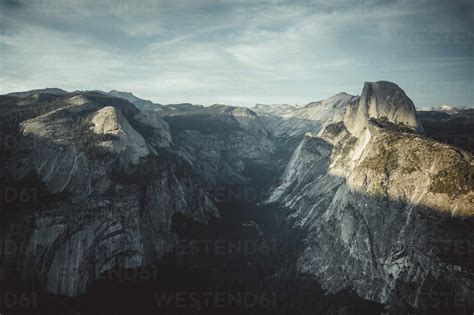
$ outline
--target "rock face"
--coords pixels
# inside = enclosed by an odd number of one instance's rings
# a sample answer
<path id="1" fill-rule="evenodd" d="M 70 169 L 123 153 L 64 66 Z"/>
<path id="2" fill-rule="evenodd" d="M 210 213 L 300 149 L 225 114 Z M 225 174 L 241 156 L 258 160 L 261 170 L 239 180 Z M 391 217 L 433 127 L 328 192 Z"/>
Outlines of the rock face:
<path id="1" fill-rule="evenodd" d="M 132 128 L 121 112 L 114 107 L 108 106 L 101 109 L 95 113 L 91 121 L 93 132 L 99 135 L 109 135 L 112 140 L 101 141 L 98 145 L 106 148 L 113 153 L 118 154 L 124 153 L 126 159 L 127 159 L 133 163 L 137 163 L 139 159 L 146 156 L 150 153 L 148 149 L 144 138 L 136 131 Z"/>
<path id="2" fill-rule="evenodd" d="M 273 163 L 270 157 L 277 148 L 271 135 L 266 129 L 257 114 L 250 109 L 224 105 L 214 105 L 209 107 L 196 108 L 192 110 L 173 110 L 162 113 L 174 134 L 177 149 L 180 155 L 191 164 L 209 181 L 209 185 L 223 184 L 248 183 L 248 176 L 241 175 L 250 167 L 258 165 L 264 168 Z"/>
<path id="3" fill-rule="evenodd" d="M 307 133 L 293 155 L 278 185 L 267 202 L 279 204 L 293 211 L 289 217 L 296 226 L 306 231 L 305 249 L 298 262 L 300 272 L 316 275 L 329 293 L 351 288 L 362 297 L 387 304 L 391 313 L 404 313 L 435 308 L 442 296 L 450 296 L 441 307 L 456 309 L 456 301 L 463 300 L 466 311 L 473 303 L 473 266 L 468 253 L 474 239 L 474 207 L 471 175 L 474 165 L 471 154 L 427 138 L 417 132 L 422 130 L 411 102 L 397 85 L 387 82 L 365 83 L 362 96 L 348 107 L 343 120 L 326 126 L 319 134 Z M 465 250 L 456 250 L 455 246 L 464 246 Z"/>
<path id="4" fill-rule="evenodd" d="M 137 268 L 151 265 L 175 247 L 177 236 L 172 230 L 175 215 L 180 214 L 202 224 L 220 216 L 217 204 L 210 191 L 222 184 L 250 183 L 248 167 L 256 165 L 268 166 L 275 147 L 271 136 L 252 110 L 231 106 L 217 105 L 206 108 L 194 106 L 192 111 L 175 109 L 164 111 L 141 111 L 128 101 L 95 92 L 76 92 L 43 101 L 41 97 L 26 107 L 20 105 L 21 99 L 8 99 L 14 103 L 6 107 L 8 121 L 21 121 L 19 125 L 12 125 L 10 130 L 1 130 L 9 135 L 17 131 L 23 147 L 5 160 L 0 179 L 16 187 L 33 187 L 37 193 L 33 204 L 15 204 L 6 210 L 8 222 L 3 221 L 4 241 L 14 241 L 22 250 L 2 253 L 2 270 L 30 278 L 39 279 L 49 294 L 75 296 L 86 293 L 91 283 L 103 273 L 113 268 Z"/>
<path id="5" fill-rule="evenodd" d="M 92 281 L 102 273 L 115 267 L 132 268 L 149 265 L 173 248 L 176 238 L 171 229 L 174 214 L 180 213 L 202 223 L 220 215 L 204 188 L 203 181 L 190 165 L 171 150 L 172 137 L 167 123 L 153 112 L 140 112 L 131 104 L 119 99 L 86 93 L 79 95 L 67 95 L 50 104 L 38 102 L 27 112 L 29 117 L 18 126 L 22 134 L 18 135 L 24 147 L 4 162 L 1 179 L 10 178 L 7 184 L 22 187 L 32 187 L 36 193 L 32 204 L 15 204 L 4 210 L 9 220 L 4 228 L 4 241 L 14 241 L 22 251 L 6 251 L 2 253 L 2 268 L 6 272 L 18 272 L 23 277 L 39 278 L 49 293 L 61 295 L 74 296 L 85 293 Z M 15 119 L 19 107 L 11 106 L 9 119 Z M 13 133 L 17 126 L 8 132 Z M 45 111 L 41 116 L 36 113 Z"/>
<path id="6" fill-rule="evenodd" d="M 340 93 L 325 100 L 310 103 L 303 107 L 299 107 L 288 105 L 264 105 L 258 104 L 251 109 L 258 113 L 265 126 L 283 145 L 292 151 L 295 147 L 294 143 L 301 141 L 303 135 L 308 131 L 317 132 L 327 124 L 333 121 L 340 120 L 350 101 L 357 98 L 346 93 Z"/>
<path id="7" fill-rule="evenodd" d="M 140 111 L 134 118 L 137 122 L 146 128 L 151 134 L 150 141 L 153 147 L 169 147 L 172 143 L 172 139 L 168 124 L 166 123 L 156 111 Z"/>
<path id="8" fill-rule="evenodd" d="M 389 82 L 366 83 L 360 97 L 340 93 L 326 100 L 309 104 L 303 107 L 259 105 L 252 109 L 223 105 L 206 107 L 188 104 L 169 105 L 160 110 L 140 110 L 126 99 L 128 94 L 118 98 L 99 92 L 82 92 L 1 97 L 0 134 L 18 137 L 15 148 L 8 152 L 1 151 L 0 183 L 4 186 L 35 190 L 28 203 L 0 204 L 3 242 L 13 241 L 20 250 L 2 251 L 2 271 L 16 273 L 23 278 L 39 279 L 49 293 L 70 296 L 84 295 L 95 278 L 114 268 L 137 268 L 154 264 L 175 247 L 177 239 L 173 225 L 181 215 L 203 225 L 221 216 L 221 203 L 213 192 L 215 188 L 261 186 L 257 180 L 279 169 L 279 151 L 292 141 L 297 144 L 278 184 L 271 192 L 267 203 L 291 210 L 287 220 L 304 233 L 304 248 L 297 261 L 298 272 L 318 277 L 322 287 L 332 293 L 348 289 L 367 299 L 386 304 L 390 313 L 428 312 L 440 306 L 449 311 L 464 302 L 461 312 L 474 305 L 472 250 L 474 239 L 474 214 L 472 177 L 474 165 L 473 156 L 466 151 L 431 139 L 419 122 L 413 103 L 397 85 Z M 248 228 L 258 230 L 251 221 Z M 291 150 L 292 144 L 283 149 Z"/>
<path id="9" fill-rule="evenodd" d="M 385 81 L 380 81 L 376 82 L 365 82 L 362 94 L 359 99 L 351 103 L 346 112 L 344 119 L 344 123 L 352 134 L 357 135 L 367 126 L 369 119 L 384 119 L 396 124 L 402 124 L 407 127 L 417 131 L 423 131 L 422 127 L 417 118 L 414 104 L 402 90 L 396 84 Z"/>

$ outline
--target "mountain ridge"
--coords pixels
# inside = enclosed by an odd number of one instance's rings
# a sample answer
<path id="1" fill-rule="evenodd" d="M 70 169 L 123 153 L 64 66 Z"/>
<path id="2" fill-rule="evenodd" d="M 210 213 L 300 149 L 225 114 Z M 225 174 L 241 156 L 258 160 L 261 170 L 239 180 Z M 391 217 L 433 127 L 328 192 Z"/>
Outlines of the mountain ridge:
<path id="1" fill-rule="evenodd" d="M 467 301 L 473 301 L 474 293 L 465 288 L 474 285 L 470 272 L 473 267 L 462 254 L 456 252 L 446 261 L 445 252 L 453 252 L 454 241 L 447 244 L 448 249 L 439 246 L 445 241 L 463 239 L 474 240 L 474 234 L 468 231 L 474 222 L 472 175 L 474 160 L 470 153 L 428 138 L 420 130 L 412 102 L 407 100 L 401 90 L 395 99 L 408 102 L 400 107 L 410 109 L 398 115 L 396 110 L 385 108 L 380 112 L 393 113 L 385 117 L 376 111 L 371 113 L 370 107 L 379 105 L 372 95 L 383 95 L 385 91 L 371 91 L 371 87 L 379 89 L 384 87 L 366 84 L 360 99 L 352 103 L 341 121 L 327 125 L 318 133 L 306 133 L 303 140 L 295 151 L 279 183 L 266 202 L 270 204 L 279 204 L 290 211 L 288 218 L 297 228 L 306 231 L 305 248 L 297 263 L 299 272 L 315 274 L 329 292 L 336 292 L 344 288 L 353 288 L 361 297 L 387 304 L 390 313 L 404 313 L 414 310 L 421 312 L 429 310 L 431 296 L 425 292 L 431 290 L 451 290 Z M 454 301 L 450 300 L 445 307 L 455 309 Z M 400 106 L 390 102 L 382 106 Z M 432 281 L 433 272 L 437 280 L 436 284 Z"/>
<path id="2" fill-rule="evenodd" d="M 11 152 L 2 152 L 1 181 L 11 186 L 29 185 L 40 192 L 41 204 L 7 205 L 4 237 L 25 243 L 28 252 L 2 254 L 2 267 L 28 278 L 33 270 L 44 270 L 38 277 L 48 293 L 67 296 L 85 294 L 101 274 L 116 268 L 136 268 L 149 267 L 176 249 L 179 228 L 186 230 L 189 223 L 178 223 L 181 216 L 205 228 L 215 220 L 228 220 L 259 236 L 265 229 L 253 221 L 250 209 L 260 204 L 269 207 L 298 233 L 303 233 L 295 266 L 297 273 L 317 278 L 323 289 L 332 294 L 351 289 L 362 298 L 385 304 L 391 313 L 431 310 L 429 291 L 439 295 L 447 290 L 458 292 L 465 301 L 473 302 L 473 294 L 467 288 L 474 285 L 471 273 L 474 267 L 455 247 L 462 240 L 473 241 L 472 172 L 474 165 L 472 154 L 460 146 L 444 144 L 434 139 L 432 127 L 461 120 L 469 127 L 469 120 L 460 113 L 446 113 L 440 118 L 429 113 L 419 114 L 410 99 L 399 86 L 390 82 L 366 82 L 360 97 L 342 93 L 301 107 L 285 106 L 270 108 L 263 105 L 250 108 L 217 104 L 208 107 L 186 104 L 164 105 L 162 110 L 145 109 L 124 98 L 97 91 L 79 91 L 63 94 L 33 93 L 22 97 L 2 96 L 1 131 L 3 135 L 16 135 L 19 145 Z M 250 189 L 259 197 L 241 200 L 221 196 L 222 191 L 241 192 Z"/>

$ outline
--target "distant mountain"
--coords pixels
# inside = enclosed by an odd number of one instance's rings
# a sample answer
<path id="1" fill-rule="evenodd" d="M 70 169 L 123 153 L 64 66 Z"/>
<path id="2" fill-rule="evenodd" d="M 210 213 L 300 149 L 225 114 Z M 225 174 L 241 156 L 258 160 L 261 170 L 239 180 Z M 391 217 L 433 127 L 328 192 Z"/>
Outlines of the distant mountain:
<path id="1" fill-rule="evenodd" d="M 271 114 L 275 114 L 283 110 L 288 109 L 294 109 L 298 106 L 296 106 L 285 104 L 270 104 L 272 105 L 264 104 L 256 104 L 252 109 L 257 112 L 260 113 Z"/>
<path id="2" fill-rule="evenodd" d="M 110 90 L 107 94 L 125 99 L 132 103 L 140 109 L 147 110 L 160 110 L 164 107 L 160 104 L 154 103 L 152 101 L 139 98 L 129 92 L 123 92 L 115 90 Z"/>
<path id="3" fill-rule="evenodd" d="M 460 107 L 443 104 L 441 105 L 434 106 L 427 108 L 419 109 L 419 111 L 434 111 L 441 112 L 454 113 L 468 109 L 467 107 Z"/>
<path id="4" fill-rule="evenodd" d="M 179 104 L 166 104 L 163 109 L 165 110 L 180 111 L 191 111 L 198 110 L 204 108 L 204 106 L 203 105 L 199 105 L 187 103 L 183 103 Z"/>
<path id="5" fill-rule="evenodd" d="M 7 95 L 11 96 L 20 97 L 27 97 L 32 96 L 36 94 L 47 94 L 62 95 L 68 93 L 67 91 L 57 88 L 47 88 L 43 89 L 39 89 L 21 92 L 16 92 L 8 93 Z"/>
<path id="6" fill-rule="evenodd" d="M 440 106 L 418 111 L 418 115 L 424 127 L 426 134 L 430 137 L 442 142 L 453 145 L 468 151 L 474 154 L 474 108 L 447 106 Z"/>
<path id="7" fill-rule="evenodd" d="M 344 93 L 339 93 L 326 100 L 313 102 L 301 107 L 286 105 L 264 105 L 258 104 L 252 108 L 260 117 L 265 126 L 283 145 L 288 150 L 292 152 L 301 140 L 304 134 L 309 131 L 317 132 L 322 129 L 324 125 L 341 118 L 350 101 L 356 99 L 357 97 Z"/>
<path id="8" fill-rule="evenodd" d="M 188 103 L 174 104 L 168 104 L 164 105 L 156 103 L 136 97 L 136 96 L 129 92 L 124 92 L 113 90 L 107 92 L 101 92 L 109 95 L 122 98 L 127 100 L 132 103 L 136 106 L 141 110 L 146 110 L 161 111 L 165 110 L 178 111 L 187 111 L 199 109 L 205 106 L 197 105 Z"/>

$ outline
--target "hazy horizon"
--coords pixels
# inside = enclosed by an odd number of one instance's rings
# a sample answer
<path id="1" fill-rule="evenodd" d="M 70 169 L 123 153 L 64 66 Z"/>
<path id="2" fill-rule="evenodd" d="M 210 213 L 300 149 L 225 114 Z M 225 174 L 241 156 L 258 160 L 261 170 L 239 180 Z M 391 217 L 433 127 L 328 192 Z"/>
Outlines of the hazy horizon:
<path id="1" fill-rule="evenodd" d="M 175 103 L 160 103 L 160 102 L 141 97 L 132 91 L 125 91 L 114 89 L 106 91 L 98 90 L 97 89 L 93 90 L 90 89 L 86 90 L 67 90 L 60 87 L 43 87 L 37 88 L 27 90 L 6 92 L 5 94 L 15 93 L 20 92 L 24 92 L 36 90 L 51 89 L 60 89 L 65 91 L 69 93 L 80 92 L 99 92 L 108 93 L 112 91 L 130 93 L 139 98 L 145 100 L 151 101 L 156 104 L 165 105 L 185 104 L 187 103 L 195 105 L 201 105 L 205 106 L 220 105 L 239 106 L 244 107 L 252 107 L 258 105 L 271 105 L 269 106 L 288 105 L 302 107 L 314 102 L 322 101 L 332 97 L 340 93 L 346 93 L 355 96 L 360 96 L 360 93 L 348 93 L 344 91 L 325 97 L 320 98 L 316 98 L 307 102 L 303 103 L 256 103 L 248 105 L 231 104 L 221 103 L 214 102 L 214 103 L 203 104 L 190 101 L 186 101 Z M 425 106 L 421 107 L 415 103 L 415 107 L 419 110 L 420 109 L 429 109 L 435 107 L 448 105 L 449 106 L 460 108 L 470 108 L 474 106 L 465 105 L 447 104 L 433 104 L 429 106 Z"/>
<path id="2" fill-rule="evenodd" d="M 364 81 L 388 80 L 397 83 L 419 108 L 444 104 L 473 107 L 474 85 L 474 31 L 473 2 L 466 0 L 409 1 L 405 0 L 367 0 L 356 3 L 348 0 L 326 1 L 317 0 L 285 1 L 276 0 L 250 1 L 205 0 L 201 1 L 166 0 L 131 3 L 125 1 L 49 0 L 45 1 L 1 0 L 0 71 L 1 94 L 36 89 L 46 86 L 69 90 L 115 90 L 131 92 L 138 97 L 162 104 L 190 102 L 205 105 L 217 103 L 251 107 L 257 103 L 302 105 L 324 99 L 343 91 L 355 95 L 361 94 Z"/>

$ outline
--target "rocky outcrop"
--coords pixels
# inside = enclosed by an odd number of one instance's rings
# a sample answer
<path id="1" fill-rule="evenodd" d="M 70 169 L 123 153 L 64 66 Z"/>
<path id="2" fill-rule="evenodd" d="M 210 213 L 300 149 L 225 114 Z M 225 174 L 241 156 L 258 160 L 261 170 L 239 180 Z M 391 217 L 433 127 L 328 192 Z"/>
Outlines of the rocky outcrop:
<path id="1" fill-rule="evenodd" d="M 292 157 L 282 177 L 280 185 L 276 187 L 268 201 L 279 204 L 291 210 L 290 220 L 307 234 L 304 251 L 297 263 L 300 272 L 316 275 L 325 289 L 334 292 L 350 288 L 362 297 L 387 304 L 390 313 L 426 311 L 439 305 L 441 297 L 448 296 L 441 307 L 456 309 L 456 301 L 465 301 L 464 310 L 472 306 L 474 281 L 472 277 L 473 268 L 467 252 L 458 248 L 467 249 L 474 240 L 473 228 L 474 220 L 473 188 L 471 176 L 474 166 L 473 156 L 468 153 L 430 139 L 418 133 L 421 129 L 411 102 L 393 83 L 366 83 L 360 100 L 351 103 L 342 121 L 327 125 L 319 134 L 307 133 Z"/>
<path id="2" fill-rule="evenodd" d="M 83 97 L 76 96 L 65 100 L 64 106 L 40 116 L 28 120 L 21 123 L 20 126 L 24 136 L 31 142 L 32 152 L 15 168 L 16 172 L 16 177 L 22 178 L 31 173 L 35 173 L 51 193 L 58 193 L 63 191 L 68 187 L 71 191 L 75 191 L 83 197 L 90 191 L 90 186 L 87 178 L 83 178 L 83 174 L 88 172 L 88 165 L 86 155 L 78 150 L 75 146 L 71 146 L 69 140 L 74 117 L 78 115 L 85 115 L 98 109 L 98 106 L 88 101 Z"/>
<path id="3" fill-rule="evenodd" d="M 172 139 L 169 127 L 168 125 L 156 111 L 142 111 L 133 118 L 139 123 L 147 128 L 150 133 L 149 140 L 153 147 L 169 147 L 172 143 Z"/>
<path id="4" fill-rule="evenodd" d="M 108 151 L 117 154 L 122 154 L 128 160 L 133 163 L 137 163 L 139 159 L 146 156 L 150 153 L 144 138 L 136 131 L 132 128 L 121 112 L 114 107 L 108 106 L 101 109 L 95 113 L 91 120 L 92 128 L 93 132 L 100 135 L 109 135 L 110 140 L 100 141 L 97 146 L 105 147 Z"/>
<path id="5" fill-rule="evenodd" d="M 408 97 L 403 90 L 393 83 L 385 81 L 380 81 L 376 82 L 365 82 L 360 98 L 350 103 L 345 114 L 344 122 L 348 129 L 352 134 L 357 135 L 367 126 L 369 119 L 387 120 L 396 124 L 401 124 L 416 131 L 422 131 L 423 129 L 417 118 L 415 107 L 413 103 Z"/>

